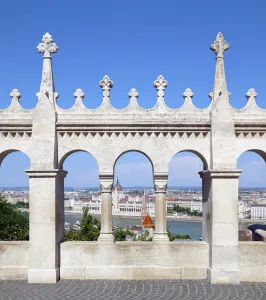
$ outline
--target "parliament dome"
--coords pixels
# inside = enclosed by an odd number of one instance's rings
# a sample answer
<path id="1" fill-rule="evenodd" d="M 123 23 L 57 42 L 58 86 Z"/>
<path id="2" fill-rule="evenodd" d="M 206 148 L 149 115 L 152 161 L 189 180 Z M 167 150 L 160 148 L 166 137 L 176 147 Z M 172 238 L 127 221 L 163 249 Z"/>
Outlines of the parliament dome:
<path id="1" fill-rule="evenodd" d="M 119 181 L 117 177 L 117 182 L 114 187 L 113 190 L 119 192 L 121 192 L 123 190 L 121 184 L 120 186 Z"/>

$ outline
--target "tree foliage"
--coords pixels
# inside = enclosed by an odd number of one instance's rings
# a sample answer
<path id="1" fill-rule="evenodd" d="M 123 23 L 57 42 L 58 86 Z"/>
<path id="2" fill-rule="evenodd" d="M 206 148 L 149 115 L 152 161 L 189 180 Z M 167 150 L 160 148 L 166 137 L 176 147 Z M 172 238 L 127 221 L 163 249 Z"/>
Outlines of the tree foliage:
<path id="1" fill-rule="evenodd" d="M 128 227 L 124 228 L 119 227 L 118 229 L 117 227 L 117 229 L 113 231 L 113 236 L 114 234 L 115 241 L 125 241 L 127 240 L 127 236 L 129 236 L 134 237 L 134 233 L 131 231 L 130 231 Z"/>
<path id="2" fill-rule="evenodd" d="M 174 234 L 168 229 L 170 228 L 167 228 L 167 232 L 169 240 L 172 241 L 177 240 L 175 239 L 179 239 L 190 240 L 191 239 L 189 235 L 186 235 Z"/>
<path id="3" fill-rule="evenodd" d="M 83 215 L 80 224 L 75 225 L 79 229 L 75 229 L 72 225 L 65 233 L 65 240 L 68 241 L 97 241 L 98 238 L 100 234 L 101 225 L 98 219 L 89 214 L 89 210 L 88 207 L 84 207 L 83 210 Z"/>
<path id="4" fill-rule="evenodd" d="M 28 214 L 23 214 L 18 211 L 15 206 L 9 203 L 0 195 L 0 240 L 10 241 L 29 240 L 29 221 Z"/>

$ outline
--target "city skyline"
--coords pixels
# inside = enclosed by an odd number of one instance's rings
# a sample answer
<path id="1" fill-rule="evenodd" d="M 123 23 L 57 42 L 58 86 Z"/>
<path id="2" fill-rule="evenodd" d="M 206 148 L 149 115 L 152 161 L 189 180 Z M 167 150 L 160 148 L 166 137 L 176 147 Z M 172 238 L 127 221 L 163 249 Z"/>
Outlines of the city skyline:
<path id="1" fill-rule="evenodd" d="M 132 152 L 121 156 L 115 167 L 115 174 L 114 176 L 115 182 L 118 176 L 120 182 L 123 187 L 153 187 L 152 176 L 152 167 L 148 159 L 143 155 L 136 152 Z M 69 172 L 65 180 L 65 187 L 88 187 L 95 188 L 99 186 L 98 175 L 98 167 L 94 158 L 87 153 L 81 152 L 77 152 L 67 158 L 63 168 Z M 201 187 L 201 180 L 197 172 L 202 171 L 202 161 L 195 155 L 187 152 L 185 153 L 180 153 L 172 159 L 169 165 L 169 174 L 168 187 Z M 28 157 L 20 152 L 16 152 L 11 154 L 3 160 L 0 170 L 0 187 L 11 187 L 28 186 L 28 179 L 24 171 L 30 167 Z M 266 174 L 266 164 L 260 156 L 251 152 L 243 154 L 238 160 L 238 168 L 243 169 L 243 173 L 240 177 L 239 182 L 239 187 L 256 188 L 262 188 L 266 187 L 264 183 L 264 174 Z M 8 170 L 12 176 L 5 176 Z"/>

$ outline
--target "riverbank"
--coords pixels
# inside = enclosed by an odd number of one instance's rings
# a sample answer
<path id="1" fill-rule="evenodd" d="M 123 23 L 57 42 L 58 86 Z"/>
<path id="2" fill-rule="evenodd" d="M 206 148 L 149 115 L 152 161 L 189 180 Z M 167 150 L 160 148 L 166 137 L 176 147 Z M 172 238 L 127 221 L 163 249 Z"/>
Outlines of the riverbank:
<path id="1" fill-rule="evenodd" d="M 167 215 L 166 214 L 166 219 L 170 221 L 187 222 L 202 222 L 202 218 L 200 217 L 178 217 Z M 141 217 L 140 216 L 122 215 L 115 215 L 111 216 L 115 219 L 115 218 L 124 219 L 141 219 Z M 65 211 L 65 215 L 75 215 L 80 216 L 83 214 L 81 213 L 76 213 L 68 211 Z M 98 214 L 91 214 L 95 217 L 100 217 L 100 215 Z M 153 221 L 155 218 L 155 217 L 151 217 Z"/>

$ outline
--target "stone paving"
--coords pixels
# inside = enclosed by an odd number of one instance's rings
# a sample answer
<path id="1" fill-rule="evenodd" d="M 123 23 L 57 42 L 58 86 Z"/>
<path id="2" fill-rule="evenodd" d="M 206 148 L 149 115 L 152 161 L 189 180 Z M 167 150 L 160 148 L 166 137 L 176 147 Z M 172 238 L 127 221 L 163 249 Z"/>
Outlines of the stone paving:
<path id="1" fill-rule="evenodd" d="M 0 281 L 0 300 L 10 300 L 17 299 L 22 300 L 41 299 L 45 300 L 54 299 L 71 299 L 75 300 L 84 299 L 91 299 L 95 300 L 100 299 L 137 299 L 141 300 L 154 299 L 161 299 L 165 300 L 169 299 L 204 300 L 210 300 L 214 299 L 219 300 L 262 300 L 266 299 L 266 283 L 243 283 L 239 285 L 212 285 L 205 280 L 197 281 L 168 281 L 170 280 L 134 281 L 95 280 L 89 281 L 61 280 L 56 284 L 28 284 L 27 281 Z"/>

